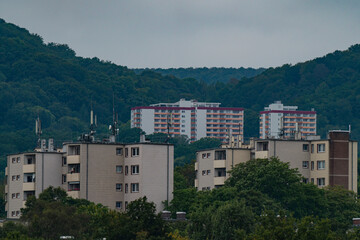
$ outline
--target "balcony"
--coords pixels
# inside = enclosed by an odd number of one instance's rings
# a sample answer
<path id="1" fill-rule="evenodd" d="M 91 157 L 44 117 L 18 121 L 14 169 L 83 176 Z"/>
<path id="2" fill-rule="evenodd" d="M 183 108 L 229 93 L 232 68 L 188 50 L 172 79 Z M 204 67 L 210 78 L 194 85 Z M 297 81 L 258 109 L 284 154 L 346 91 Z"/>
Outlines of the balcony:
<path id="1" fill-rule="evenodd" d="M 25 182 L 27 183 L 23 183 L 23 191 L 35 191 L 35 182 Z"/>
<path id="2" fill-rule="evenodd" d="M 23 165 L 23 173 L 34 173 L 35 171 L 35 164 L 27 164 Z"/>
<path id="3" fill-rule="evenodd" d="M 6 167 L 5 170 L 5 174 L 7 177 L 8 173 L 8 167 Z"/>
<path id="4" fill-rule="evenodd" d="M 68 196 L 73 198 L 78 199 L 80 198 L 80 191 L 68 191 L 67 194 Z"/>
<path id="5" fill-rule="evenodd" d="M 80 155 L 71 155 L 67 156 L 67 164 L 79 164 L 80 162 Z"/>
<path id="6" fill-rule="evenodd" d="M 195 171 L 198 170 L 198 162 L 195 162 Z"/>
<path id="7" fill-rule="evenodd" d="M 268 151 L 256 151 L 255 154 L 255 158 L 258 159 L 258 158 L 263 159 L 267 159 L 268 157 Z"/>
<path id="8" fill-rule="evenodd" d="M 80 181 L 80 173 L 70 173 L 68 174 L 67 174 L 66 178 L 68 182 L 71 182 Z"/>
<path id="9" fill-rule="evenodd" d="M 194 183 L 195 187 L 198 187 L 199 183 L 198 185 L 198 179 L 195 179 L 195 185 Z"/>
<path id="10" fill-rule="evenodd" d="M 224 185 L 224 183 L 226 179 L 226 177 L 215 177 L 214 180 L 214 185 Z"/>
<path id="11" fill-rule="evenodd" d="M 215 160 L 213 165 L 215 169 L 216 168 L 226 168 L 226 160 Z"/>

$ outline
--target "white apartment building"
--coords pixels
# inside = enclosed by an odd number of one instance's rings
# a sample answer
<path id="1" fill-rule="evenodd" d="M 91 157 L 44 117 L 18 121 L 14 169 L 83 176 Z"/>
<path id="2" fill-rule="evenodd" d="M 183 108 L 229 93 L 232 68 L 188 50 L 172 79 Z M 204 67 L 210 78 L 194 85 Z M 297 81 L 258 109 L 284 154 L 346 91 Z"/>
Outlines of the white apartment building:
<path id="1" fill-rule="evenodd" d="M 310 111 L 299 111 L 297 106 L 285 106 L 279 101 L 274 102 L 276 103 L 271 104 L 267 107 L 265 107 L 264 111 L 260 112 L 260 139 L 274 138 L 278 139 L 280 138 L 285 139 L 298 138 L 297 134 L 299 134 L 302 139 L 306 139 L 306 136 L 316 135 L 316 113 L 313 109 Z"/>
<path id="2" fill-rule="evenodd" d="M 78 142 L 76 143 L 64 143 L 63 148 L 57 151 L 43 148 L 36 151 L 9 155 L 7 159 L 5 194 L 7 218 L 18 219 L 21 213 L 20 209 L 25 207 L 25 203 L 29 195 L 37 196 L 49 186 L 62 187 L 70 197 L 86 199 L 120 211 L 125 210 L 128 203 L 146 195 L 149 201 L 154 202 L 158 212 L 163 209 L 163 200 L 171 201 L 173 189 L 173 171 L 174 149 L 172 144 L 157 144 L 145 142 L 130 144 L 85 142 Z"/>
<path id="3" fill-rule="evenodd" d="M 220 103 L 214 103 L 198 102 L 194 100 L 188 101 L 184 99 L 180 99 L 180 101 L 173 103 L 160 103 L 147 106 L 134 107 L 131 111 L 131 128 L 135 127 L 140 128 L 148 134 L 157 133 L 161 133 L 170 134 L 171 136 L 186 135 L 192 142 L 204 137 L 212 137 L 220 139 L 225 143 L 230 135 L 243 139 L 244 117 L 244 108 L 220 107 Z"/>

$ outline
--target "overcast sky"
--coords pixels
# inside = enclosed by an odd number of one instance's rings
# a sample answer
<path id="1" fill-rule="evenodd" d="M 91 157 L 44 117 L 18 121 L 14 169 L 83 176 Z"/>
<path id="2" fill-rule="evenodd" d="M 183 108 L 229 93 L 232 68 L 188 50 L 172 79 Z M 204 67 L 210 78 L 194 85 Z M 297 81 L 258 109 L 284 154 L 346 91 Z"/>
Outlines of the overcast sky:
<path id="1" fill-rule="evenodd" d="M 141 67 L 159 67 L 163 68 L 182 67 L 274 67 L 289 63 L 293 64 L 319 57 L 336 50 L 344 50 L 353 44 L 360 43 L 360 0 L 324 0 L 320 1 L 312 0 L 163 0 L 15 0 L 0 0 L 0 17 L 6 21 L 16 24 L 42 36 L 45 42 L 65 43 L 74 49 L 78 56 L 99 58 L 132 68 Z"/>

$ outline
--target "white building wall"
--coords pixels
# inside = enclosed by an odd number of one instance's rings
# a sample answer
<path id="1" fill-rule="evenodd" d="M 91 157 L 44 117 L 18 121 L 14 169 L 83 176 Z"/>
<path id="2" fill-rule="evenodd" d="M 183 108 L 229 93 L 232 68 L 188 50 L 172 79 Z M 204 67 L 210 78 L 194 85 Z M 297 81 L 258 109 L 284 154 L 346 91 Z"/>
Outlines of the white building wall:
<path id="1" fill-rule="evenodd" d="M 141 109 L 141 129 L 147 133 L 145 134 L 152 134 L 154 131 L 154 109 Z"/>
<path id="2" fill-rule="evenodd" d="M 202 109 L 197 109 L 196 114 L 197 118 L 196 127 L 197 132 L 196 133 L 196 139 L 199 140 L 201 138 L 206 137 L 206 129 L 207 131 L 206 124 L 206 111 L 208 110 Z"/>

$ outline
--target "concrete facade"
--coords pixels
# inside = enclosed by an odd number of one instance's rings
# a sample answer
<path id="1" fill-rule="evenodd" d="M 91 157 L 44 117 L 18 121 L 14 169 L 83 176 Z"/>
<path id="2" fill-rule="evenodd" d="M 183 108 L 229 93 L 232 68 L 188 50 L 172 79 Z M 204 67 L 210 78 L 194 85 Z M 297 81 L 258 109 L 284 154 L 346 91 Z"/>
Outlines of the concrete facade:
<path id="1" fill-rule="evenodd" d="M 222 164 L 226 170 L 226 177 L 224 180 L 229 177 L 228 172 L 235 165 L 241 162 L 245 162 L 253 158 L 265 158 L 278 157 L 281 161 L 289 163 L 290 168 L 297 168 L 302 176 L 305 183 L 313 183 L 319 187 L 339 185 L 349 190 L 357 192 L 357 165 L 358 143 L 349 139 L 349 132 L 345 131 L 330 131 L 328 140 L 295 140 L 273 139 L 258 139 L 254 140 L 245 148 L 223 148 L 200 151 L 197 154 L 197 159 L 195 164 L 196 174 L 195 186 L 199 190 L 212 189 L 220 186 L 224 184 L 217 185 L 212 182 L 216 181 L 216 175 L 211 174 L 216 170 L 215 166 L 217 161 L 213 157 L 207 158 L 202 158 L 209 152 L 211 157 L 217 151 L 226 151 L 226 158 Z M 205 169 L 205 173 L 209 172 L 210 174 L 203 174 Z M 238 153 L 232 155 L 231 152 Z"/>
<path id="2" fill-rule="evenodd" d="M 33 195 L 38 196 L 45 189 L 50 186 L 58 187 L 61 183 L 61 160 L 62 154 L 55 152 L 29 152 L 27 153 L 21 153 L 7 156 L 7 166 L 5 170 L 5 177 L 6 181 L 5 188 L 5 196 L 6 204 L 5 209 L 7 212 L 7 218 L 13 218 L 15 219 L 20 217 L 20 209 L 25 207 L 25 203 L 28 197 Z"/>
<path id="3" fill-rule="evenodd" d="M 7 180 L 5 188 L 7 217 L 16 219 L 20 217 L 20 209 L 24 207 L 27 196 L 33 195 L 37 196 L 45 189 L 50 186 L 61 187 L 67 192 L 68 196 L 85 199 L 124 212 L 128 203 L 141 197 L 146 196 L 148 200 L 155 203 L 157 211 L 161 211 L 163 207 L 162 201 L 172 201 L 173 179 L 174 150 L 173 145 L 148 143 L 127 144 L 107 143 L 64 143 L 62 151 L 56 152 L 34 152 L 9 155 L 7 159 L 8 163 L 5 174 Z M 33 160 L 27 164 L 29 158 Z"/>
<path id="4" fill-rule="evenodd" d="M 169 133 L 171 136 L 186 135 L 192 142 L 204 137 L 212 137 L 220 139 L 225 143 L 228 139 L 228 135 L 239 136 L 241 140 L 243 138 L 244 116 L 244 112 L 242 108 L 226 108 L 220 107 L 220 103 L 214 103 L 198 102 L 194 100 L 186 101 L 188 100 L 182 99 L 178 102 L 174 103 L 160 103 L 142 107 L 134 107 L 131 111 L 131 127 L 135 127 L 140 128 L 146 132 L 146 134 L 159 133 Z"/>

